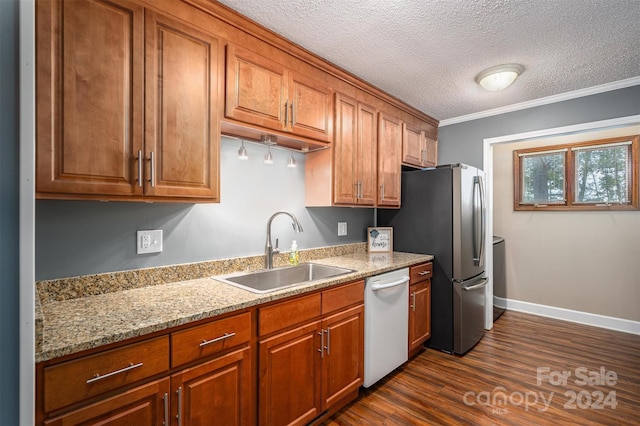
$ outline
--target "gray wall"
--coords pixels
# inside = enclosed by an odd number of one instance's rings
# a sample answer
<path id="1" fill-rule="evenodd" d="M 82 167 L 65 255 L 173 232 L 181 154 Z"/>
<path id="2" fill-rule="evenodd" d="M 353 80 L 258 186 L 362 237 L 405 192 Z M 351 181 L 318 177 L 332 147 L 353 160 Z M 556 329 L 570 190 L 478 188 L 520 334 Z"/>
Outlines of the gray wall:
<path id="1" fill-rule="evenodd" d="M 366 241 L 366 227 L 373 225 L 373 209 L 349 208 L 304 208 L 304 154 L 293 153 L 299 167 L 293 168 L 284 167 L 290 151 L 271 149 L 275 160 L 273 165 L 262 164 L 267 147 L 248 143 L 249 161 L 237 160 L 239 141 L 223 138 L 221 145 L 221 203 L 215 204 L 141 203 L 39 200 L 36 204 L 36 279 L 40 280 L 159 266 L 204 261 L 223 258 L 262 254 L 264 250 L 267 220 L 275 211 L 286 210 L 295 214 L 303 225 L 304 232 L 296 235 L 287 216 L 277 217 L 273 222 L 272 230 L 273 242 L 279 237 L 281 250 L 288 250 L 293 239 L 297 240 L 299 249 Z M 136 231 L 145 229 L 163 229 L 163 252 L 158 254 L 136 255 L 135 251 Z M 347 221 L 348 236 L 337 237 L 337 221 Z"/>
<path id="2" fill-rule="evenodd" d="M 446 126 L 439 128 L 438 141 L 438 161 L 442 164 L 463 162 L 481 168 L 483 164 L 483 140 L 487 138 L 596 121 L 640 114 L 640 85 L 627 88 L 578 98 L 556 103 Z"/>
<path id="3" fill-rule="evenodd" d="M 19 199 L 18 165 L 19 156 L 18 120 L 17 113 L 19 105 L 18 92 L 18 0 L 0 1 L 0 26 L 2 33 L 0 40 L 0 113 L 0 341 L 2 345 L 0 351 L 0 425 L 17 425 L 19 421 L 19 408 L 18 404 L 19 384 L 18 368 L 19 362 L 19 267 L 18 263 L 19 239 L 18 231 L 19 225 L 18 203 Z"/>

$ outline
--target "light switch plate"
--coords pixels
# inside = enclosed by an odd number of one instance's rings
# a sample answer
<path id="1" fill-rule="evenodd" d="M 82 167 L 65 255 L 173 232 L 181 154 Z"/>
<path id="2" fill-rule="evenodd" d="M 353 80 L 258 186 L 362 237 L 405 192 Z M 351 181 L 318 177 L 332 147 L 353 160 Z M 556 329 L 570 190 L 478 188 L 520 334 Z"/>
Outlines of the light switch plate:
<path id="1" fill-rule="evenodd" d="M 156 253 L 162 252 L 163 230 L 141 230 L 137 232 L 137 254 L 141 254 Z"/>
<path id="2" fill-rule="evenodd" d="M 338 236 L 346 236 L 347 234 L 347 222 L 338 222 Z"/>

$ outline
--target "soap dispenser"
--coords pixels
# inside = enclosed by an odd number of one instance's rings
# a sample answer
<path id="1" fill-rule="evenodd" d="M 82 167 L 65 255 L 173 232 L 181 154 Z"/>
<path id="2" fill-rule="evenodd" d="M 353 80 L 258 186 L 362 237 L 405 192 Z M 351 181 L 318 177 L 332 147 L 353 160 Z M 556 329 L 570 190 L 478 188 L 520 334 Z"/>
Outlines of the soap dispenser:
<path id="1" fill-rule="evenodd" d="M 297 242 L 296 240 L 293 240 L 291 246 L 289 254 L 289 263 L 292 265 L 297 265 L 299 262 L 299 256 Z"/>

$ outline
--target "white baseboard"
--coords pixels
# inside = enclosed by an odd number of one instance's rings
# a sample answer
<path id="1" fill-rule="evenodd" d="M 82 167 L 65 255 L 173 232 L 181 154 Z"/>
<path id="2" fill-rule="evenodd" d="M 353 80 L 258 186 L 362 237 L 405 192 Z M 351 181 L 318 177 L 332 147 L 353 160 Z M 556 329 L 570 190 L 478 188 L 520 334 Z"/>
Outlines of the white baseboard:
<path id="1" fill-rule="evenodd" d="M 640 335 L 640 322 L 619 318 L 556 307 L 509 299 L 501 298 L 494 296 L 494 304 L 507 309 L 551 318 L 604 328 L 633 334 Z"/>

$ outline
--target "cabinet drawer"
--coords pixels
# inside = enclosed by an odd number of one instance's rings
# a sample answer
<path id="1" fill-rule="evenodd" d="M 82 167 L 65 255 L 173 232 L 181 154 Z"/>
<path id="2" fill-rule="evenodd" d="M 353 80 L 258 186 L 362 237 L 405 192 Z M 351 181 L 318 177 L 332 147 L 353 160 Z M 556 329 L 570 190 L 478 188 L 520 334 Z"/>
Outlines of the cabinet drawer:
<path id="1" fill-rule="evenodd" d="M 210 323 L 180 331 L 171 334 L 171 360 L 172 368 L 222 351 L 244 343 L 249 342 L 251 331 L 251 317 L 250 312 L 214 321 Z"/>
<path id="2" fill-rule="evenodd" d="M 84 357 L 45 368 L 44 373 L 44 407 L 46 413 L 74 403 L 132 383 L 168 370 L 169 366 L 169 340 L 168 336 L 161 337 Z"/>
<path id="3" fill-rule="evenodd" d="M 259 335 L 262 336 L 309 320 L 320 316 L 321 312 L 321 294 L 318 293 L 301 297 L 285 302 L 259 309 Z"/>
<path id="4" fill-rule="evenodd" d="M 326 314 L 345 307 L 359 303 L 363 303 L 364 299 L 364 279 L 356 282 L 327 290 L 322 292 L 322 314 Z"/>
<path id="5" fill-rule="evenodd" d="M 433 266 L 432 262 L 429 262 L 410 267 L 410 282 L 413 283 L 419 282 L 428 279 L 432 277 L 432 270 Z"/>

